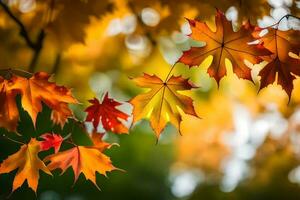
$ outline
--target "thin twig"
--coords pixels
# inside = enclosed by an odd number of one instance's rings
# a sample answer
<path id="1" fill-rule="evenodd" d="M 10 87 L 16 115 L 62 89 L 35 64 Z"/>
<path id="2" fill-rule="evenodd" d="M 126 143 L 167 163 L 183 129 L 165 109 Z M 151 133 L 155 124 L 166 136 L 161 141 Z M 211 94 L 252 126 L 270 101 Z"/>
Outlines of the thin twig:
<path id="1" fill-rule="evenodd" d="M 22 73 L 27 75 L 31 77 L 32 75 L 33 77 L 33 73 L 20 69 L 15 68 L 11 68 L 11 71 L 15 73 Z"/>
<path id="2" fill-rule="evenodd" d="M 70 133 L 63 138 L 63 140 L 65 140 L 69 139 L 72 135 L 71 131 Z"/>
<path id="3" fill-rule="evenodd" d="M 61 59 L 61 53 L 58 53 L 56 56 L 55 61 L 53 65 L 51 74 L 56 74 L 58 71 L 60 65 Z"/>
<path id="4" fill-rule="evenodd" d="M 17 74 L 21 74 L 25 77 L 29 78 L 33 76 L 33 73 L 20 69 L 14 68 L 6 68 L 4 69 L 0 69 L 0 74 L 4 74 L 5 75 L 9 74 L 10 75 Z"/>
<path id="5" fill-rule="evenodd" d="M 69 141 L 68 140 L 64 142 L 71 144 L 76 147 L 79 146 L 74 143 L 75 142 Z"/>
<path id="6" fill-rule="evenodd" d="M 296 19 L 300 20 L 300 17 L 295 16 L 290 14 L 286 14 L 288 15 L 285 15 L 278 20 L 277 22 L 273 24 L 262 28 L 263 29 L 267 29 L 272 27 L 277 26 L 276 29 L 277 29 L 281 21 L 286 18 L 286 19 L 290 19 L 288 18 L 292 17 Z"/>
<path id="7" fill-rule="evenodd" d="M 26 144 L 24 143 L 10 138 L 4 134 L 3 137 L 15 143 L 17 143 L 22 145 Z"/>
<path id="8" fill-rule="evenodd" d="M 38 59 L 40 55 L 41 50 L 42 50 L 44 38 L 45 38 L 45 33 L 43 29 L 42 29 L 39 34 L 37 40 L 35 44 L 35 48 L 32 50 L 34 50 L 34 54 L 31 61 L 29 66 L 29 70 L 30 72 L 34 72 L 37 64 Z"/>

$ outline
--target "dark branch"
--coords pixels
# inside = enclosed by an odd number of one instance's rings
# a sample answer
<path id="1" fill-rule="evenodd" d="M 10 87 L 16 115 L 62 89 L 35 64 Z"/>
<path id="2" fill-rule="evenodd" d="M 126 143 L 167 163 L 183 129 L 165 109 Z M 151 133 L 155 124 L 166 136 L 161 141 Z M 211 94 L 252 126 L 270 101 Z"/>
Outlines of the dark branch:
<path id="1" fill-rule="evenodd" d="M 35 44 L 34 43 L 30 38 L 26 29 L 22 22 L 15 16 L 7 5 L 1 0 L 0 0 L 0 4 L 4 10 L 10 17 L 19 27 L 20 29 L 20 33 L 21 35 L 25 40 L 28 46 L 33 49 L 35 48 Z"/>
<path id="2" fill-rule="evenodd" d="M 15 23 L 19 26 L 20 30 L 20 34 L 24 39 L 28 47 L 30 47 L 34 52 L 34 54 L 31 61 L 29 66 L 29 70 L 30 72 L 34 72 L 40 53 L 42 49 L 43 43 L 45 37 L 45 33 L 43 29 L 40 32 L 38 36 L 36 41 L 34 41 L 30 38 L 25 26 L 24 25 L 21 21 L 21 20 L 16 17 L 12 12 L 8 6 L 2 1 L 4 0 L 0 0 L 0 5 L 3 9 Z"/>
<path id="3" fill-rule="evenodd" d="M 38 59 L 40 55 L 41 50 L 42 50 L 44 38 L 45 38 L 45 34 L 44 30 L 41 30 L 38 36 L 36 43 L 35 43 L 34 54 L 32 58 L 31 62 L 29 66 L 29 70 L 30 72 L 34 72 L 34 70 L 37 64 Z"/>
<path id="4" fill-rule="evenodd" d="M 56 74 L 59 68 L 61 60 L 61 53 L 58 53 L 56 56 L 56 57 L 55 61 L 53 65 L 51 74 Z"/>

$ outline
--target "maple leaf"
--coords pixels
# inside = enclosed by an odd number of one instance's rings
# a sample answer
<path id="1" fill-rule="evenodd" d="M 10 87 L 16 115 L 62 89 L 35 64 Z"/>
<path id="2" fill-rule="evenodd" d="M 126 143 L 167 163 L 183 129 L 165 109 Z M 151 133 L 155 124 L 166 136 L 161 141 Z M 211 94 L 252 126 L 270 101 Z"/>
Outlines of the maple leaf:
<path id="1" fill-rule="evenodd" d="M 121 134 L 122 133 L 128 133 L 128 129 L 123 123 L 121 120 L 128 120 L 129 115 L 117 109 L 116 107 L 122 105 L 122 104 L 108 97 L 108 93 L 106 93 L 101 103 L 100 103 L 98 99 L 95 98 L 88 101 L 93 104 L 87 108 L 86 108 L 85 112 L 87 112 L 88 113 L 86 119 L 87 122 L 92 122 L 93 124 L 94 129 L 96 130 L 100 122 L 105 130 L 110 131 Z"/>
<path id="2" fill-rule="evenodd" d="M 72 96 L 71 91 L 66 88 L 62 86 L 58 86 L 54 83 L 48 81 L 50 75 L 44 72 L 35 73 L 30 79 L 17 76 L 15 83 L 12 88 L 20 91 L 22 97 L 21 100 L 22 106 L 28 113 L 32 119 L 35 126 L 37 116 L 40 111 L 41 113 L 42 107 L 42 102 L 44 103 L 53 110 L 52 114 L 52 118 L 54 122 L 60 124 L 62 127 L 67 120 L 67 118 L 72 116 L 72 111 L 67 107 L 68 103 L 77 103 L 77 100 Z"/>
<path id="3" fill-rule="evenodd" d="M 46 133 L 40 136 L 44 140 L 40 142 L 42 152 L 43 151 L 45 151 L 53 147 L 55 151 L 56 154 L 58 152 L 63 141 L 63 139 L 60 135 L 56 134 Z"/>
<path id="4" fill-rule="evenodd" d="M 107 149 L 108 149 L 114 145 L 119 145 L 115 143 L 111 144 L 104 141 L 103 140 L 104 133 L 93 132 L 91 136 L 91 139 L 94 145 L 93 147 L 98 149 L 102 152 Z"/>
<path id="5" fill-rule="evenodd" d="M 87 179 L 93 182 L 95 186 L 99 189 L 96 182 L 96 171 L 106 176 L 106 172 L 109 172 L 116 169 L 112 164 L 110 158 L 102 153 L 98 148 L 92 147 L 76 146 L 71 149 L 48 156 L 43 160 L 51 162 L 46 166 L 51 170 L 60 168 L 63 174 L 70 166 L 73 169 L 75 178 L 73 179 L 75 183 L 82 172 Z"/>
<path id="6" fill-rule="evenodd" d="M 23 107 L 28 113 L 32 119 L 35 126 L 37 115 L 42 109 L 42 102 L 44 103 L 52 109 L 51 120 L 56 124 L 60 124 L 62 128 L 69 117 L 73 116 L 72 111 L 68 107 L 68 103 L 77 103 L 77 100 L 72 96 L 71 91 L 66 88 L 62 86 L 58 86 L 54 83 L 47 81 L 51 76 L 44 72 L 40 72 L 35 74 L 29 79 L 18 76 L 13 75 L 9 80 L 4 79 L 0 76 L 0 98 L 1 102 L 0 109 L 0 126 L 6 128 L 11 131 L 16 131 L 19 115 L 18 109 L 15 100 L 16 95 L 21 94 L 21 102 Z"/>
<path id="7" fill-rule="evenodd" d="M 192 83 L 185 79 L 180 76 L 171 76 L 168 80 L 164 82 L 159 78 L 155 75 L 144 74 L 143 76 L 132 79 L 138 86 L 151 89 L 149 92 L 139 95 L 130 100 L 130 102 L 133 106 L 133 122 L 136 122 L 143 118 L 150 118 L 150 123 L 158 139 L 160 134 L 168 122 L 172 123 L 180 132 L 180 122 L 182 121 L 180 112 L 178 111 L 181 110 L 187 114 L 197 116 L 193 106 L 193 102 L 191 98 L 186 96 L 179 93 L 179 91 L 188 90 L 196 88 Z"/>
<path id="8" fill-rule="evenodd" d="M 6 80 L 1 77 L 0 78 L 0 103 L 1 101 L 0 108 L 0 127 L 4 127 L 10 131 L 16 131 L 17 124 L 19 119 L 19 114 L 15 99 L 16 95 L 17 95 L 17 91 L 13 89 L 12 88 L 11 86 L 15 84 L 16 78 L 14 77 L 10 80 Z"/>
<path id="9" fill-rule="evenodd" d="M 13 187 L 12 191 L 14 191 L 18 188 L 23 184 L 26 179 L 28 184 L 28 185 L 32 190 L 36 192 L 38 184 L 39 176 L 39 169 L 50 175 L 52 175 L 51 173 L 42 161 L 39 159 L 38 154 L 40 151 L 40 144 L 36 139 L 32 138 L 28 144 L 22 145 L 19 151 L 9 157 L 1 163 L 0 168 L 0 174 L 8 173 L 18 168 L 18 170 L 13 182 Z"/>
<path id="10" fill-rule="evenodd" d="M 255 37 L 260 38 L 261 41 L 264 42 L 266 48 L 270 50 L 274 54 L 269 57 L 263 58 L 269 63 L 258 73 L 261 78 L 260 90 L 275 82 L 276 80 L 276 73 L 277 75 L 277 83 L 283 87 L 290 99 L 293 88 L 293 80 L 295 79 L 295 75 L 300 75 L 300 60 L 295 57 L 292 57 L 288 54 L 292 53 L 295 54 L 299 54 L 300 46 L 300 32 L 295 30 L 282 31 L 275 29 L 269 29 L 267 34 L 262 37 L 259 36 L 261 29 L 259 29 L 253 33 Z"/>
<path id="11" fill-rule="evenodd" d="M 208 69 L 208 74 L 218 82 L 226 75 L 225 59 L 227 58 L 232 62 L 233 71 L 238 77 L 252 81 L 251 70 L 244 62 L 244 59 L 256 64 L 263 60 L 258 56 L 268 55 L 272 54 L 268 50 L 264 48 L 262 44 L 247 44 L 256 39 L 251 35 L 254 28 L 249 21 L 243 24 L 238 32 L 233 32 L 232 23 L 226 19 L 225 15 L 220 11 L 218 9 L 215 17 L 216 31 L 212 31 L 205 23 L 194 20 L 188 20 L 192 31 L 190 37 L 197 41 L 202 41 L 206 43 L 206 45 L 202 47 L 193 47 L 189 50 L 184 52 L 179 61 L 190 66 L 200 65 L 210 54 L 214 57 L 211 65 Z"/>
<path id="12" fill-rule="evenodd" d="M 64 103 L 60 103 L 56 106 L 51 108 L 53 109 L 51 115 L 51 120 L 52 120 L 54 124 L 59 124 L 62 128 L 64 125 L 67 121 L 69 117 L 73 116 L 73 114 L 71 110 L 69 109 L 68 104 L 63 102 Z"/>

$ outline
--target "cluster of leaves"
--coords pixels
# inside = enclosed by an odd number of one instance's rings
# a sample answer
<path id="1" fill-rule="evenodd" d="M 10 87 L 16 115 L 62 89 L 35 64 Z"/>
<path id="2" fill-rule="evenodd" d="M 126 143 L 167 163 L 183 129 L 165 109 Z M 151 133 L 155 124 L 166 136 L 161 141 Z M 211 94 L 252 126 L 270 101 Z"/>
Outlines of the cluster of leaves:
<path id="1" fill-rule="evenodd" d="M 293 88 L 293 80 L 300 75 L 300 60 L 298 55 L 300 47 L 299 38 L 299 31 L 292 30 L 286 31 L 279 30 L 275 27 L 259 28 L 247 21 L 235 32 L 232 25 L 221 11 L 217 10 L 215 18 L 216 30 L 211 29 L 206 23 L 196 20 L 188 20 L 193 33 L 188 36 L 197 41 L 205 42 L 206 46 L 198 47 L 193 47 L 189 50 L 184 52 L 178 61 L 191 67 L 200 65 L 208 56 L 212 56 L 213 60 L 208 69 L 208 74 L 216 80 L 218 84 L 226 74 L 226 59 L 231 60 L 233 71 L 237 77 L 252 81 L 251 69 L 245 60 L 255 64 L 267 61 L 266 65 L 259 74 L 261 78 L 260 89 L 276 82 L 283 88 L 290 98 Z M 89 146 L 77 145 L 68 137 L 64 138 L 55 133 L 45 133 L 40 137 L 41 141 L 36 138 L 31 138 L 29 142 L 21 146 L 20 150 L 3 161 L 0 166 L 0 173 L 8 173 L 18 168 L 13 185 L 13 191 L 20 187 L 26 179 L 29 186 L 36 192 L 39 178 L 39 169 L 50 175 L 51 171 L 60 168 L 63 172 L 70 167 L 74 170 L 75 182 L 82 173 L 98 187 L 96 183 L 96 172 L 102 174 L 117 169 L 112 164 L 110 159 L 102 152 L 112 145 L 101 140 L 106 133 L 98 133 L 100 123 L 104 130 L 114 132 L 118 134 L 128 133 L 129 129 L 124 123 L 130 116 L 116 108 L 122 104 L 110 98 L 106 93 L 101 102 L 97 99 L 90 100 L 91 106 L 86 109 L 87 115 L 86 122 L 93 123 L 93 129 L 90 138 L 93 144 Z M 73 114 L 67 105 L 78 103 L 67 88 L 58 86 L 54 83 L 49 81 L 50 76 L 46 73 L 42 72 L 25 77 L 17 75 L 8 70 L 8 76 L 0 78 L 0 126 L 12 132 L 17 132 L 19 113 L 15 97 L 20 96 L 23 109 L 28 113 L 35 126 L 37 117 L 42 110 L 43 103 L 52 110 L 51 121 L 63 127 L 69 118 L 74 118 Z M 176 65 L 174 65 L 164 80 L 155 75 L 144 74 L 139 77 L 131 79 L 140 87 L 150 89 L 145 93 L 137 95 L 129 101 L 133 106 L 133 123 L 145 118 L 150 119 L 150 124 L 158 138 L 168 123 L 172 124 L 180 131 L 180 125 L 182 121 L 182 116 L 186 114 L 198 117 L 193 104 L 193 99 L 183 94 L 182 91 L 193 89 L 197 87 L 186 78 L 172 75 L 172 71 Z M 55 148 L 55 153 L 47 156 L 42 160 L 38 156 L 38 152 L 45 151 Z M 60 152 L 60 147 L 63 142 L 70 143 L 75 146 Z M 60 25 L 59 21 L 55 25 Z M 63 35 L 59 31 L 58 35 Z"/>
<path id="2" fill-rule="evenodd" d="M 216 0 L 180 0 L 175 2 L 166 0 L 155 0 L 150 3 L 146 0 L 128 0 L 127 3 L 129 8 L 131 8 L 132 12 L 139 16 L 139 12 L 143 9 L 147 7 L 153 7 L 161 13 L 161 21 L 154 30 L 141 25 L 142 31 L 147 34 L 151 34 L 160 31 L 166 31 L 170 32 L 179 28 L 179 27 L 183 21 L 183 17 L 191 17 L 199 19 L 209 19 L 214 13 L 216 8 L 225 11 L 233 7 L 235 7 L 239 13 L 238 17 L 238 21 L 241 22 L 246 19 L 250 19 L 252 23 L 260 19 L 264 16 L 269 14 L 272 9 L 272 7 L 267 0 L 228 0 L 224 1 Z M 291 6 L 291 11 L 293 15 L 299 14 L 298 10 L 295 2 Z M 164 14 L 166 9 L 168 14 Z"/>
<path id="3" fill-rule="evenodd" d="M 58 124 L 63 128 L 68 120 L 68 118 L 72 118 L 83 127 L 84 124 L 75 119 L 72 112 L 68 106 L 70 104 L 78 104 L 77 100 L 73 97 L 70 90 L 63 86 L 58 86 L 53 82 L 47 81 L 50 77 L 47 73 L 43 72 L 36 73 L 28 77 L 24 77 L 14 74 L 15 70 L 6 70 L 6 75 L 0 78 L 0 98 L 1 102 L 0 109 L 0 126 L 11 132 L 3 137 L 22 145 L 18 151 L 11 155 L 0 164 L 0 174 L 7 173 L 18 169 L 13 182 L 12 192 L 22 185 L 27 180 L 28 186 L 36 192 L 38 186 L 39 174 L 39 169 L 50 175 L 52 170 L 61 169 L 63 174 L 69 167 L 73 169 L 76 181 L 81 173 L 98 187 L 96 181 L 96 172 L 106 176 L 106 172 L 118 169 L 112 165 L 111 159 L 102 152 L 109 148 L 114 144 L 105 143 L 102 139 L 105 133 L 98 133 L 97 128 L 101 122 L 106 131 L 112 131 L 119 134 L 124 133 L 128 133 L 128 129 L 122 123 L 119 118 L 127 120 L 129 116 L 114 107 L 121 105 L 121 103 L 115 101 L 106 95 L 101 103 L 96 99 L 91 100 L 92 105 L 86 109 L 87 115 L 86 122 L 93 121 L 94 130 L 89 135 L 92 145 L 85 146 L 75 144 L 72 139 L 72 133 L 63 138 L 60 134 L 52 133 L 44 133 L 38 138 L 32 137 L 28 143 L 13 140 L 9 134 L 17 133 L 21 137 L 24 132 L 18 132 L 19 113 L 17 105 L 17 97 L 21 96 L 21 104 L 23 108 L 29 115 L 32 120 L 34 127 L 36 127 L 37 116 L 42 110 L 44 104 L 52 110 L 51 119 L 48 123 Z M 54 154 L 49 154 L 42 161 L 38 154 L 43 151 L 47 151 L 54 147 Z M 75 147 L 62 151 L 59 150 L 63 142 L 69 143 Z"/>
<path id="4" fill-rule="evenodd" d="M 204 23 L 193 20 L 188 20 L 192 29 L 192 34 L 189 36 L 195 40 L 207 42 L 204 47 L 193 47 L 184 53 L 179 62 L 192 66 L 201 64 L 208 55 L 213 55 L 213 61 L 208 70 L 209 75 L 215 79 L 218 83 L 226 74 L 225 58 L 229 59 L 232 63 L 233 71 L 238 77 L 252 81 L 251 73 L 251 69 L 245 64 L 245 60 L 249 61 L 253 64 L 258 64 L 262 61 L 267 61 L 268 63 L 259 74 L 261 78 L 261 89 L 275 82 L 276 75 L 278 72 L 278 82 L 286 92 L 290 99 L 293 86 L 294 75 L 300 75 L 300 60 L 291 56 L 289 53 L 298 54 L 300 46 L 299 35 L 299 31 L 294 30 L 282 31 L 275 28 L 261 28 L 253 26 L 248 22 L 244 23 L 237 32 L 233 32 L 232 25 L 220 11 L 218 11 L 215 19 L 216 23 L 216 31 L 214 32 Z M 262 36 L 264 30 L 268 33 Z"/>
<path id="5" fill-rule="evenodd" d="M 248 20 L 243 24 L 237 32 L 233 30 L 232 22 L 228 21 L 223 13 L 218 9 L 215 17 L 216 31 L 212 30 L 205 22 L 187 19 L 193 32 L 188 36 L 197 41 L 205 42 L 207 45 L 200 47 L 192 47 L 179 58 L 178 62 L 186 64 L 190 67 L 195 66 L 199 66 L 207 57 L 212 56 L 213 60 L 207 71 L 209 75 L 215 79 L 219 85 L 220 80 L 226 75 L 226 67 L 225 60 L 230 59 L 234 74 L 240 78 L 253 81 L 251 74 L 251 69 L 247 63 L 258 64 L 264 61 L 269 62 L 259 73 L 261 80 L 260 89 L 276 82 L 277 75 L 277 82 L 286 92 L 290 99 L 292 91 L 295 75 L 300 75 L 300 61 L 299 57 L 290 55 L 298 55 L 300 48 L 300 34 L 298 30 L 281 31 L 276 28 L 261 28 L 254 26 Z M 192 99 L 179 93 L 181 90 L 189 90 L 196 87 L 186 79 L 182 77 L 169 76 L 175 65 L 172 68 L 165 81 L 163 81 L 155 75 L 151 75 L 145 74 L 141 77 L 133 79 L 138 86 L 152 89 L 148 92 L 137 96 L 130 101 L 134 107 L 133 114 L 134 122 L 144 118 L 150 118 L 151 125 L 158 137 L 168 121 L 180 130 L 180 123 L 182 120 L 182 112 L 186 114 L 197 116 L 193 106 Z M 263 32 L 268 33 L 262 36 Z"/>
<path id="6" fill-rule="evenodd" d="M 5 33 L 14 36 L 5 41 L 5 48 L 1 49 L 4 55 L 15 50 L 6 46 L 19 45 L 23 51 L 24 44 L 35 52 L 28 64 L 31 72 L 35 71 L 39 59 L 42 55 L 43 47 L 47 46 L 56 49 L 57 59 L 59 60 L 62 52 L 66 50 L 75 43 L 83 43 L 85 40 L 87 26 L 91 24 L 91 19 L 96 18 L 108 25 L 111 19 L 133 14 L 137 19 L 137 27 L 135 33 L 141 33 L 146 36 L 154 43 L 158 42 L 158 35 L 170 33 L 178 29 L 186 17 L 206 19 L 210 18 L 214 13 L 214 8 L 217 7 L 225 11 L 235 6 L 239 13 L 239 21 L 249 18 L 254 22 L 265 15 L 269 14 L 272 8 L 267 0 L 228 0 L 224 1 L 216 0 L 187 0 L 183 1 L 155 0 L 150 2 L 142 0 L 104 0 L 100 1 L 92 0 L 87 1 L 81 0 L 72 1 L 68 0 L 47 0 L 43 1 L 39 0 L 30 1 L 26 7 L 32 6 L 32 11 L 22 12 L 19 8 L 23 1 L 15 1 L 1 0 L 0 7 L 10 14 L 4 13 L 0 14 L 5 22 Z M 160 21 L 155 28 L 142 23 L 141 16 L 142 10 L 149 7 L 154 8 L 160 16 Z M 292 15 L 300 14 L 295 1 L 290 8 Z M 16 42 L 16 24 L 20 30 L 20 34 L 24 40 Z M 56 65 L 53 61 L 53 72 L 56 72 Z M 11 61 L 5 59 L 1 62 L 7 63 L 11 63 Z M 79 9 L 81 12 L 74 16 Z M 10 19 L 5 20 L 9 15 Z M 10 41 L 13 37 L 14 41 Z"/>

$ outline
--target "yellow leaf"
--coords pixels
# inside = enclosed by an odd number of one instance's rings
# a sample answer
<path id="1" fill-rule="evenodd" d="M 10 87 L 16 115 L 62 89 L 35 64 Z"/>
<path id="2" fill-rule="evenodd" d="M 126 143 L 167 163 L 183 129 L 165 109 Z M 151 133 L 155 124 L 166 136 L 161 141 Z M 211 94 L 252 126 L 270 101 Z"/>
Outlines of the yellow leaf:
<path id="1" fill-rule="evenodd" d="M 180 76 L 177 77 L 173 76 L 171 78 L 164 82 L 159 78 L 155 75 L 144 74 L 143 76 L 132 79 L 139 87 L 148 88 L 152 89 L 147 93 L 141 94 L 133 98 L 130 102 L 134 107 L 133 112 L 134 122 L 136 122 L 143 118 L 149 118 L 151 126 L 155 132 L 158 138 L 168 122 L 171 122 L 180 132 L 180 122 L 182 121 L 181 117 L 180 110 L 187 114 L 197 116 L 193 105 L 193 101 L 190 97 L 180 94 L 179 91 L 188 90 L 196 87 L 192 83 L 185 79 Z"/>
<path id="2" fill-rule="evenodd" d="M 1 163 L 0 168 L 0 174 L 8 173 L 18 168 L 18 170 L 13 182 L 13 187 L 12 191 L 14 191 L 18 188 L 23 184 L 26 179 L 29 187 L 36 192 L 38 184 L 39 176 L 39 169 L 50 175 L 52 175 L 51 173 L 42 161 L 39 159 L 38 154 L 40 150 L 40 144 L 36 139 L 32 138 L 30 142 L 27 144 L 22 145 L 19 151 L 9 157 Z"/>

